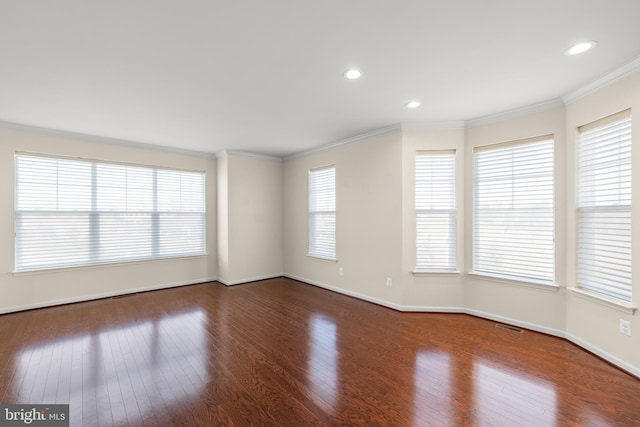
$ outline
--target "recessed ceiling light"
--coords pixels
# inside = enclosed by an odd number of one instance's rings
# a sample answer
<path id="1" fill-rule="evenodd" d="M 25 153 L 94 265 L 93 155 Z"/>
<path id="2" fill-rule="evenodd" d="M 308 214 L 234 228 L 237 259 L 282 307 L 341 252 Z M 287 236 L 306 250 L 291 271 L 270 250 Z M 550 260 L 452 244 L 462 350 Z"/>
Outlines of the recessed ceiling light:
<path id="1" fill-rule="evenodd" d="M 570 48 L 565 51 L 565 55 L 571 56 L 580 54 L 585 52 L 589 50 L 595 46 L 597 42 L 593 41 L 584 41 L 586 42 L 581 42 L 574 45 Z"/>
<path id="2" fill-rule="evenodd" d="M 355 69 L 351 69 L 344 72 L 344 77 L 351 80 L 360 78 L 362 74 L 359 70 Z"/>
<path id="3" fill-rule="evenodd" d="M 414 109 L 420 106 L 422 104 L 418 101 L 411 101 L 406 104 L 406 106 L 407 108 Z"/>

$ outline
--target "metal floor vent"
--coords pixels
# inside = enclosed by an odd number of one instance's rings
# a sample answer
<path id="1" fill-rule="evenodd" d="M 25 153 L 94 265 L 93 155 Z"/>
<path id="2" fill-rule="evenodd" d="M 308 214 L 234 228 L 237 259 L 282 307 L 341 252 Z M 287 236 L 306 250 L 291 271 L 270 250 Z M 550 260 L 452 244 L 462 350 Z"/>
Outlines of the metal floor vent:
<path id="1" fill-rule="evenodd" d="M 498 328 L 514 332 L 522 334 L 524 331 L 523 329 L 516 327 L 508 325 L 502 324 L 496 324 L 495 326 Z"/>
<path id="2" fill-rule="evenodd" d="M 119 299 L 126 298 L 138 295 L 137 293 L 127 293 L 129 294 L 125 294 L 113 296 L 112 295 L 111 299 Z"/>

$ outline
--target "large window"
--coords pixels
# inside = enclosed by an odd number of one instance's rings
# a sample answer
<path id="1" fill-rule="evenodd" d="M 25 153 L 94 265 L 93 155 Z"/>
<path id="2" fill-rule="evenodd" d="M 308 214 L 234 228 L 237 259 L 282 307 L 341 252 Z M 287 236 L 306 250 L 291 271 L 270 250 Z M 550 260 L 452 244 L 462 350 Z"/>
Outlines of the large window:
<path id="1" fill-rule="evenodd" d="M 201 254 L 205 254 L 205 173 L 173 170 L 17 153 L 15 160 L 16 186 L 15 219 L 15 270 L 20 271 Z"/>
<path id="2" fill-rule="evenodd" d="M 631 303 L 631 266 L 631 200 L 631 153 L 632 147 L 630 110 L 580 128 L 577 155 L 577 249 L 577 287 Z"/>
<path id="3" fill-rule="evenodd" d="M 326 167 L 322 168 L 309 170 L 309 255 L 320 258 L 332 260 L 336 260 L 336 200 L 335 177 L 335 167 Z"/>
<path id="4" fill-rule="evenodd" d="M 415 171 L 416 237 L 416 270 L 456 270 L 456 186 L 455 149 L 446 151 L 420 151 L 416 154 Z"/>
<path id="5" fill-rule="evenodd" d="M 552 284 L 554 280 L 554 143 L 551 136 L 480 147 L 474 150 L 475 168 L 473 270 L 477 273 L 546 284 Z"/>

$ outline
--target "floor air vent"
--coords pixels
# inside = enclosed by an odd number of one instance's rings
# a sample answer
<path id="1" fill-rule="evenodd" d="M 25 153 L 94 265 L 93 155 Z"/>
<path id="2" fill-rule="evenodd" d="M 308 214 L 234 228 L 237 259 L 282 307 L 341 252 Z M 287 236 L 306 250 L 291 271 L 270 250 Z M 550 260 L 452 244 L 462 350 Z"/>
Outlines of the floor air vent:
<path id="1" fill-rule="evenodd" d="M 125 294 L 113 296 L 112 295 L 111 299 L 119 299 L 126 298 L 138 295 L 137 293 L 127 293 L 129 294 Z"/>
<path id="2" fill-rule="evenodd" d="M 522 334 L 524 331 L 523 329 L 516 327 L 508 325 L 502 324 L 496 324 L 495 326 L 498 328 L 514 332 Z"/>

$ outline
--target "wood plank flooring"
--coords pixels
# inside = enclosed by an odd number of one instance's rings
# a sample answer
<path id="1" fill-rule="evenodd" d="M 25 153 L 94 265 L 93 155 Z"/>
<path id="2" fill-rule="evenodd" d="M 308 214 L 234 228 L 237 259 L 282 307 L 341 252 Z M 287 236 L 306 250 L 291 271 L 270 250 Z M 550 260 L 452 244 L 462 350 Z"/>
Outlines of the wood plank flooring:
<path id="1" fill-rule="evenodd" d="M 525 330 L 523 334 L 497 328 L 493 322 L 466 315 L 446 314 L 401 313 L 284 278 L 226 288 L 217 282 L 0 316 L 0 403 L 69 403 L 71 426 L 217 426 L 335 426 L 640 426 L 640 381 L 566 341 Z"/>

